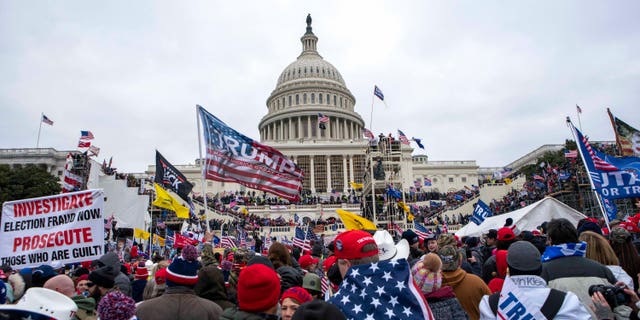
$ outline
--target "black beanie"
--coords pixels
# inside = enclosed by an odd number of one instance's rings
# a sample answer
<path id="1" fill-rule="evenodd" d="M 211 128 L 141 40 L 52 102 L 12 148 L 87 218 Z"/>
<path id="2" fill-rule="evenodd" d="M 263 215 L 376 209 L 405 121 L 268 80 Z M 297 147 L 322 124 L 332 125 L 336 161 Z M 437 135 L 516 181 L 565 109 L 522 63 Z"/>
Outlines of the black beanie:
<path id="1" fill-rule="evenodd" d="M 322 320 L 326 319 L 339 320 L 346 320 L 345 315 L 334 305 L 318 299 L 300 305 L 293 315 L 291 320 Z"/>
<path id="2" fill-rule="evenodd" d="M 113 288 L 115 283 L 115 275 L 113 268 L 110 266 L 106 266 L 97 269 L 89 273 L 88 280 L 92 282 L 98 286 L 105 288 Z"/>

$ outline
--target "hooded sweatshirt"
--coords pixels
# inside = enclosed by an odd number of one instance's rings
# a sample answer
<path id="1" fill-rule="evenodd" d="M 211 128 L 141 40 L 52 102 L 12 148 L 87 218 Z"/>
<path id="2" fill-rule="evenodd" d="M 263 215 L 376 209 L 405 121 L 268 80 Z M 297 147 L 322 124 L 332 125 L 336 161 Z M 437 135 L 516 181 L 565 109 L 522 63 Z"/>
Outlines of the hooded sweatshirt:
<path id="1" fill-rule="evenodd" d="M 479 318 L 480 315 L 478 306 L 483 296 L 491 294 L 491 292 L 488 287 L 482 279 L 476 275 L 470 274 L 459 268 L 453 271 L 444 271 L 443 274 L 442 286 L 451 286 L 457 298 L 462 306 L 468 314 L 470 319 L 474 320 Z"/>
<path id="2" fill-rule="evenodd" d="M 211 254 L 211 259 L 205 259 L 205 256 L 203 255 L 202 261 L 205 266 L 198 271 L 198 281 L 194 288 L 195 293 L 202 298 L 204 298 L 212 301 L 219 305 L 224 310 L 236 306 L 231 302 L 229 301 L 222 271 L 217 267 L 217 263 Z"/>
<path id="3" fill-rule="evenodd" d="M 122 292 L 126 295 L 131 296 L 132 292 L 130 279 L 125 274 L 121 272 L 121 264 L 119 258 L 115 252 L 110 252 L 105 254 L 97 260 L 103 265 L 106 266 L 111 266 L 114 271 L 114 287 L 118 288 Z"/>

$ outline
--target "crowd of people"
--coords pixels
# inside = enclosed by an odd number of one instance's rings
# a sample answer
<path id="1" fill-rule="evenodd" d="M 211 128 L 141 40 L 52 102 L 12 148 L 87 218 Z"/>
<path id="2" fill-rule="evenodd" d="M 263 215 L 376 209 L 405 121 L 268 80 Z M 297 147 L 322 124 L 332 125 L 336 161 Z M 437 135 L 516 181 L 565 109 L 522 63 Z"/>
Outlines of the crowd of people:
<path id="1" fill-rule="evenodd" d="M 151 260 L 136 247 L 112 248 L 98 259 L 73 265 L 47 264 L 35 268 L 13 269 L 5 264 L 0 272 L 0 318 L 27 317 L 29 313 L 43 314 L 54 319 L 100 319 L 105 320 L 162 319 L 349 319 L 360 317 L 371 319 L 387 319 L 401 316 L 408 319 L 493 319 L 516 318 L 609 319 L 637 319 L 640 302 L 637 293 L 640 275 L 640 257 L 637 250 L 640 218 L 640 214 L 623 221 L 614 221 L 608 226 L 595 219 L 584 219 L 575 224 L 561 217 L 544 223 L 534 230 L 520 230 L 509 218 L 502 228 L 489 230 L 480 236 L 459 238 L 449 233 L 420 235 L 409 228 L 396 240 L 388 231 L 351 230 L 340 233 L 333 241 L 327 242 L 321 237 L 304 247 L 269 240 L 255 248 L 226 249 L 215 247 L 208 237 L 196 246 L 187 244 L 175 250 L 168 256 L 155 255 Z"/>

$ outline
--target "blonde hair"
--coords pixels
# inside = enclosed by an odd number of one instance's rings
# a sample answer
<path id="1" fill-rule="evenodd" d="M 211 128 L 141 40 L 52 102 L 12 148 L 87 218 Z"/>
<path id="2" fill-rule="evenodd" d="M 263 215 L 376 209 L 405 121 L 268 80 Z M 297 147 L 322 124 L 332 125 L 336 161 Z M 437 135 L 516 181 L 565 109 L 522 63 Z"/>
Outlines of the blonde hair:
<path id="1" fill-rule="evenodd" d="M 580 234 L 579 239 L 581 241 L 585 241 L 587 244 L 586 254 L 586 258 L 596 261 L 604 265 L 620 265 L 619 260 L 610 244 L 608 240 L 601 235 L 592 231 L 585 231 Z"/>

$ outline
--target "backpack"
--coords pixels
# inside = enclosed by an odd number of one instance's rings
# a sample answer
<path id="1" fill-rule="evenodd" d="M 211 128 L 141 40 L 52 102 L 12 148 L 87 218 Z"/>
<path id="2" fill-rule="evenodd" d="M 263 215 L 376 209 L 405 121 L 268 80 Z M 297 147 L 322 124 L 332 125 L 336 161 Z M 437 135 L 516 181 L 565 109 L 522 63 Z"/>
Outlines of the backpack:
<path id="1" fill-rule="evenodd" d="M 552 319 L 556 316 L 560 309 L 564 301 L 566 294 L 566 292 L 554 289 L 551 289 L 548 296 L 543 304 L 540 309 L 540 312 L 548 319 Z M 500 293 L 500 291 L 489 296 L 488 302 L 491 309 L 494 315 L 497 315 L 497 311 Z"/>

